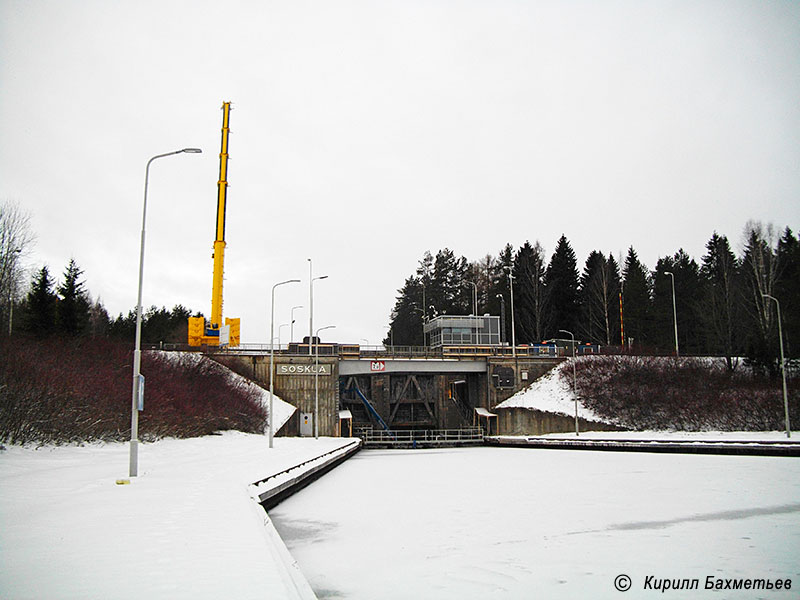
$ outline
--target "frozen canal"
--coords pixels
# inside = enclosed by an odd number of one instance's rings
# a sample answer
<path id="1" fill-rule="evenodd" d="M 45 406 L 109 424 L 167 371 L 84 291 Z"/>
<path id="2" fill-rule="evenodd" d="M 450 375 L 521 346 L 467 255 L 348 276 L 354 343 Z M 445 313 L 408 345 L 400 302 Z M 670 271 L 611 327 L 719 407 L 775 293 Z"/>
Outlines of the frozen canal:
<path id="1" fill-rule="evenodd" d="M 796 598 L 800 590 L 800 458 L 681 455 L 491 448 L 464 449 L 363 451 L 270 512 L 273 521 L 319 597 L 356 599 L 617 598 L 663 597 L 702 598 Z M 707 576 L 715 587 L 742 580 L 791 580 L 791 591 L 705 591 Z M 678 585 L 697 586 L 696 591 L 660 589 Z M 631 586 L 624 595 L 615 586 Z"/>

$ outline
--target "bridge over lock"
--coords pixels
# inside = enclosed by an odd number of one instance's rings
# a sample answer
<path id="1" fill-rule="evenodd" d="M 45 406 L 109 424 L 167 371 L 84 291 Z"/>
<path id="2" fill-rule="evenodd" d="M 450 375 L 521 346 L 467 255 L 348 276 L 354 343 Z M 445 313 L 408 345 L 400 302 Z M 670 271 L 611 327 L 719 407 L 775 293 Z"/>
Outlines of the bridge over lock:
<path id="1" fill-rule="evenodd" d="M 468 431 L 475 426 L 492 429 L 492 419 L 486 417 L 492 408 L 545 373 L 563 359 L 557 356 L 449 355 L 420 348 L 389 348 L 348 350 L 347 346 L 331 345 L 333 350 L 314 356 L 309 354 L 307 344 L 293 344 L 274 354 L 273 384 L 276 395 L 297 408 L 296 413 L 279 433 L 287 435 L 314 435 L 314 420 L 318 411 L 319 436 L 358 435 L 387 441 L 385 430 L 405 433 L 389 435 L 412 443 L 418 438 L 434 445 L 433 440 L 469 437 Z M 269 386 L 270 355 L 267 349 L 241 348 L 236 350 L 210 352 L 213 358 L 265 387 Z M 412 431 L 438 433 L 410 435 Z"/>

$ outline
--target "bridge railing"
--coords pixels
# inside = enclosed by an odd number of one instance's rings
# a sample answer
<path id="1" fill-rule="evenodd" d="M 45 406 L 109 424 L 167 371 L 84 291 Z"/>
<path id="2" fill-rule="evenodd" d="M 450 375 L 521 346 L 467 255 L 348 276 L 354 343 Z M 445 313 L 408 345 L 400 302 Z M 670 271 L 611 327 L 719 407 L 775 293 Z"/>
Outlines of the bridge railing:
<path id="1" fill-rule="evenodd" d="M 473 442 L 483 442 L 484 434 L 482 427 L 468 427 L 457 429 L 423 430 L 376 430 L 364 429 L 358 432 L 366 444 L 399 444 L 406 445 L 415 443 L 434 444 L 447 444 Z"/>

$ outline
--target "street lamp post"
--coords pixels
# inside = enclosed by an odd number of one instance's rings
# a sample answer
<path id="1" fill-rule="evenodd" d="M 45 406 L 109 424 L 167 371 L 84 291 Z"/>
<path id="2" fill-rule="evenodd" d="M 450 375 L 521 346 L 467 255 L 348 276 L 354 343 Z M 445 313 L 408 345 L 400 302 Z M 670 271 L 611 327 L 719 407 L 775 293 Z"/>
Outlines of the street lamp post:
<path id="1" fill-rule="evenodd" d="M 315 435 L 315 439 L 318 439 L 319 435 L 319 412 L 318 389 L 319 372 L 318 349 L 318 341 L 315 341 L 314 345 L 315 349 L 315 404 L 314 423 Z M 335 327 L 334 325 L 330 325 L 318 329 L 314 337 L 316 339 L 321 331 Z"/>
<path id="2" fill-rule="evenodd" d="M 312 353 L 313 335 L 313 282 L 317 280 L 327 279 L 327 275 L 317 277 L 313 277 L 312 268 L 312 259 L 308 257 L 309 267 L 309 335 L 311 339 L 309 341 L 309 357 Z"/>
<path id="3" fill-rule="evenodd" d="M 281 350 L 282 346 L 281 339 L 282 341 L 282 328 L 285 327 L 289 327 L 289 323 L 285 323 L 280 325 L 279 326 L 279 332 L 277 337 L 278 341 L 278 347 L 279 351 Z"/>
<path id="4" fill-rule="evenodd" d="M 304 307 L 301 305 L 297 305 L 292 307 L 291 311 L 290 328 L 290 343 L 294 342 L 293 331 L 293 327 L 295 322 L 294 313 L 295 309 L 302 308 Z"/>
<path id="5" fill-rule="evenodd" d="M 182 153 L 196 154 L 203 151 L 197 148 L 185 148 L 180 150 L 154 156 L 149 159 L 146 166 L 140 247 L 136 320 L 135 346 L 133 360 L 132 410 L 131 421 L 131 431 L 129 465 L 129 476 L 134 477 L 138 475 L 138 417 L 141 371 L 141 338 L 143 274 L 145 247 L 145 232 L 148 188 L 149 178 L 149 169 L 152 162 L 157 159 Z"/>
<path id="6" fill-rule="evenodd" d="M 274 427 L 273 410 L 273 406 L 274 384 L 273 380 L 274 362 L 274 305 L 275 289 L 280 286 L 292 283 L 298 283 L 301 281 L 294 279 L 284 281 L 277 283 L 272 286 L 271 297 L 270 337 L 270 358 L 269 381 L 269 388 L 270 392 L 269 397 L 268 432 L 269 448 L 273 448 Z"/>
<path id="7" fill-rule="evenodd" d="M 786 381 L 784 353 L 782 339 L 782 330 L 780 304 L 777 298 L 767 294 L 762 294 L 763 298 L 770 299 L 776 303 L 777 311 L 778 328 L 781 365 L 783 392 L 783 397 L 785 416 L 785 425 L 787 438 L 791 437 L 790 423 L 789 416 Z"/>
<path id="8" fill-rule="evenodd" d="M 677 317 L 676 307 L 675 292 L 675 281 L 673 272 L 666 271 L 665 273 L 671 277 L 672 285 L 672 301 L 673 305 L 674 327 L 675 347 L 676 353 L 676 357 L 679 357 L 679 347 L 678 338 Z"/>
<path id="9" fill-rule="evenodd" d="M 573 391 L 575 406 L 575 426 L 576 436 L 580 435 L 579 434 L 578 409 L 578 398 L 576 382 L 576 367 L 575 363 L 576 351 L 576 347 L 574 334 L 566 330 L 558 330 L 561 332 L 570 335 L 572 340 L 572 355 L 573 359 L 572 363 L 573 369 Z"/>
<path id="10" fill-rule="evenodd" d="M 515 327 L 514 301 L 513 286 L 514 278 L 511 267 L 505 267 L 506 272 L 508 273 L 509 281 L 511 303 L 511 307 L 512 333 L 512 356 L 516 359 Z"/>

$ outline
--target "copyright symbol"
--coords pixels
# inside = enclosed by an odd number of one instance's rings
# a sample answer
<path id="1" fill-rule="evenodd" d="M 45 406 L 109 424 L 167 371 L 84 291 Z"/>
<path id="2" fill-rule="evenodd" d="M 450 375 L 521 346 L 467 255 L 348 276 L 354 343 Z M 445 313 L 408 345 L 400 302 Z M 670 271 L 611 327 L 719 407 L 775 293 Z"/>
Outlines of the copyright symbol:
<path id="1" fill-rule="evenodd" d="M 614 585 L 617 590 L 621 592 L 625 592 L 629 590 L 631 586 L 631 581 L 630 577 L 624 574 L 621 574 L 616 577 L 614 581 Z"/>

